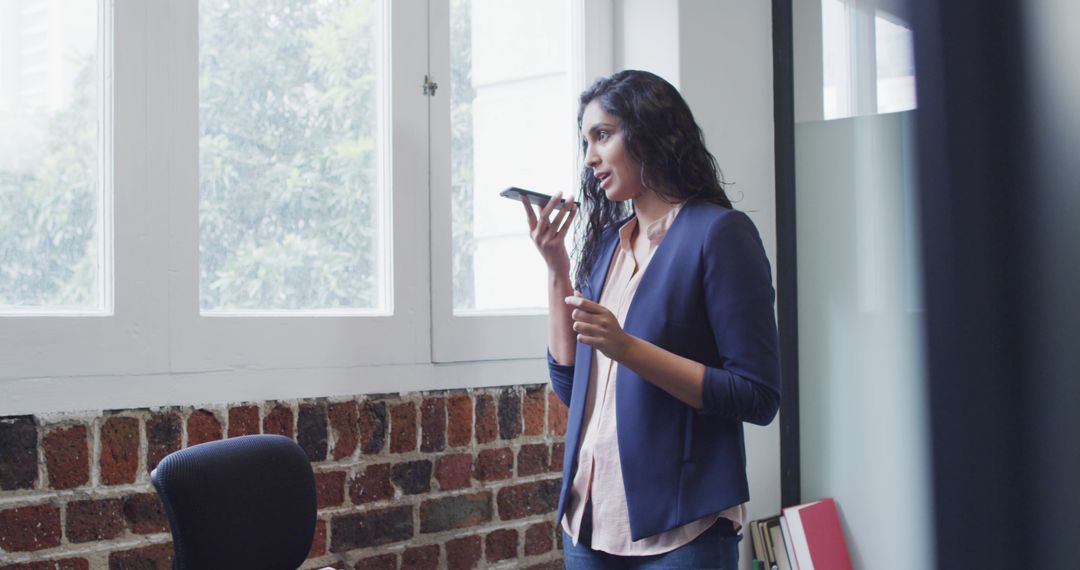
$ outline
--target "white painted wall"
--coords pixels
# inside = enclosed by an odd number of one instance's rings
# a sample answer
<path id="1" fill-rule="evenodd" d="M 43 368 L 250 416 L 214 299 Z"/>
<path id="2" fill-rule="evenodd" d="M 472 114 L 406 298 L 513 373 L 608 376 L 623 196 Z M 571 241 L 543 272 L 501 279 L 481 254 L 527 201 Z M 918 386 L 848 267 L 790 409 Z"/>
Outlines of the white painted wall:
<path id="1" fill-rule="evenodd" d="M 633 0 L 614 0 L 615 69 L 640 69 L 652 72 L 666 79 L 675 86 L 679 85 L 679 1 Z"/>
<path id="2" fill-rule="evenodd" d="M 767 1 L 717 2 L 713 0 L 685 0 L 659 2 L 654 0 L 616 0 L 616 69 L 636 68 L 651 71 L 673 83 L 685 97 L 705 134 L 706 142 L 732 186 L 728 189 L 737 209 L 747 212 L 758 228 L 775 273 L 776 251 L 771 7 Z M 780 508 L 779 419 L 764 428 L 746 425 L 746 444 L 751 497 L 749 516 L 751 520 L 777 514 Z M 750 568 L 750 540 L 742 541 L 741 568 Z"/>

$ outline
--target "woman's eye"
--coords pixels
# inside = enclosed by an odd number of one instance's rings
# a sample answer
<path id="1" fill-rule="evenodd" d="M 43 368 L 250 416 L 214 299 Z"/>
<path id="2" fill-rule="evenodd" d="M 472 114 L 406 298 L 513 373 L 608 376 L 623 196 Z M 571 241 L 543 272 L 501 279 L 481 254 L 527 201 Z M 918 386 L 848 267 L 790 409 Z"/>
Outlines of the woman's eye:
<path id="1" fill-rule="evenodd" d="M 598 140 L 602 141 L 605 140 L 609 137 L 609 133 L 606 131 L 599 131 L 597 136 Z"/>

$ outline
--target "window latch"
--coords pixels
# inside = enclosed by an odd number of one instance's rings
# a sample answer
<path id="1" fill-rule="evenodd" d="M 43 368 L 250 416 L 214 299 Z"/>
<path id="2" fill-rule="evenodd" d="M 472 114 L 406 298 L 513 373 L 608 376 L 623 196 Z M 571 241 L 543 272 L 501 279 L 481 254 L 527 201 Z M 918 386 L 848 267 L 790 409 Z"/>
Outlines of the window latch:
<path id="1" fill-rule="evenodd" d="M 426 75 L 424 77 L 423 90 L 423 94 L 427 96 L 434 96 L 438 87 L 438 85 L 430 76 Z"/>

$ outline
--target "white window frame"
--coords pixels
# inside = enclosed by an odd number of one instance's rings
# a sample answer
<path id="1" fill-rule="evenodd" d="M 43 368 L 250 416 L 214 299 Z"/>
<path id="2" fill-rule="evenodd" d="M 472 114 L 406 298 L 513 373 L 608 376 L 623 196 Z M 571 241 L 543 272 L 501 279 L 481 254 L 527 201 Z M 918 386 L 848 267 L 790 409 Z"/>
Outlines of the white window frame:
<path id="1" fill-rule="evenodd" d="M 435 75 L 429 67 L 429 41 L 448 41 L 448 26 L 430 26 L 429 17 L 448 16 L 445 0 L 384 0 L 389 11 L 390 201 L 388 210 L 391 232 L 392 314 L 387 316 L 200 315 L 199 304 L 198 3 L 161 0 L 102 0 L 103 37 L 107 39 L 103 59 L 113 65 L 104 80 L 107 132 L 105 205 L 106 238 L 111 240 L 113 290 L 106 314 L 75 316 L 0 316 L 0 415 L 295 398 L 485 386 L 546 381 L 544 317 L 486 317 L 472 321 L 503 332 L 514 341 L 487 345 L 490 332 L 469 339 L 467 344 L 484 347 L 481 355 L 451 345 L 451 359 L 434 350 L 454 324 L 438 311 L 444 307 L 434 294 L 452 289 L 450 269 L 433 261 L 450 257 L 433 246 L 449 242 L 449 199 L 429 161 L 438 125 L 445 125 L 448 145 L 448 110 L 441 110 L 449 89 L 431 99 L 423 94 L 424 75 Z M 582 83 L 610 71 L 612 47 L 611 0 L 574 0 L 578 9 L 594 22 L 587 39 L 579 27 L 575 35 L 601 64 L 586 70 Z"/>
<path id="2" fill-rule="evenodd" d="M 179 372 L 238 369 L 254 363 L 267 368 L 325 368 L 414 363 L 427 359 L 428 340 L 415 331 L 428 329 L 427 291 L 415 284 L 426 282 L 427 235 L 422 231 L 427 215 L 427 171 L 416 166 L 426 164 L 425 145 L 416 143 L 417 135 L 426 133 L 426 100 L 419 86 L 426 64 L 426 6 L 422 3 L 381 0 L 390 26 L 389 37 L 385 39 L 383 69 L 390 71 L 383 93 L 390 114 L 388 138 L 390 158 L 388 182 L 390 247 L 391 251 L 386 269 L 392 273 L 389 314 L 370 316 L 353 315 L 269 314 L 250 315 L 200 314 L 198 242 L 199 197 L 198 26 L 197 1 L 174 6 L 173 58 L 161 67 L 171 71 L 162 81 L 172 80 L 172 110 L 163 108 L 151 115 L 166 122 L 174 145 L 161 167 L 173 166 L 173 173 L 160 184 L 169 186 L 171 231 L 170 258 L 170 290 L 171 350 L 173 369 Z"/>
<path id="3" fill-rule="evenodd" d="M 453 297 L 451 186 L 450 94 L 448 88 L 437 91 L 430 108 L 431 124 L 431 233 L 432 363 L 461 362 L 503 359 L 543 358 L 547 341 L 547 314 L 495 313 L 454 314 Z M 612 73 L 614 62 L 613 5 L 611 0 L 569 0 L 571 78 L 572 92 L 580 92 L 597 78 Z M 435 78 L 450 78 L 449 26 L 435 24 L 449 21 L 449 3 L 445 0 L 431 0 L 431 72 Z M 577 103 L 572 93 L 567 93 L 567 108 L 576 111 Z M 567 130 L 569 138 L 577 126 L 569 124 Z M 531 249 L 521 255 L 539 255 Z M 576 54 L 585 54 L 580 60 Z"/>
<path id="4" fill-rule="evenodd" d="M 98 5 L 98 65 L 100 134 L 99 138 L 100 194 L 98 221 L 102 226 L 101 263 L 104 303 L 101 309 L 54 314 L 44 311 L 0 317 L 0 379 L 137 372 L 158 369 L 168 360 L 160 339 L 166 337 L 163 303 L 153 293 L 161 283 L 146 282 L 146 287 L 130 287 L 127 270 L 142 264 L 149 278 L 160 265 L 151 250 L 165 242 L 155 240 L 153 217 L 164 213 L 149 203 L 142 215 L 128 216 L 131 205 L 139 201 L 138 188 L 145 185 L 148 135 L 145 120 L 146 94 L 136 78 L 146 75 L 147 63 L 140 50 L 147 43 L 146 30 L 139 26 L 139 15 L 105 0 Z M 113 30 L 131 28 L 131 33 L 120 35 Z"/>

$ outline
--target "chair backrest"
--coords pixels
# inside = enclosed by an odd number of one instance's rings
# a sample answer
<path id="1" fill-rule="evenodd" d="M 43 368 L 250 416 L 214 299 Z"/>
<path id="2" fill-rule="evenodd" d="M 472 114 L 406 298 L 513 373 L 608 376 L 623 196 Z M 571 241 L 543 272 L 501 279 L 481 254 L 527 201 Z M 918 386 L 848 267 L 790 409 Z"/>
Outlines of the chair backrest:
<path id="1" fill-rule="evenodd" d="M 206 570 L 248 568 L 264 570 L 294 570 L 304 562 L 311 546 L 316 523 L 316 492 L 313 472 L 307 456 L 296 443 L 285 437 L 273 435 L 251 435 L 200 444 L 170 454 L 161 461 L 151 474 L 151 480 L 163 502 L 171 528 L 174 546 L 173 570 Z"/>

